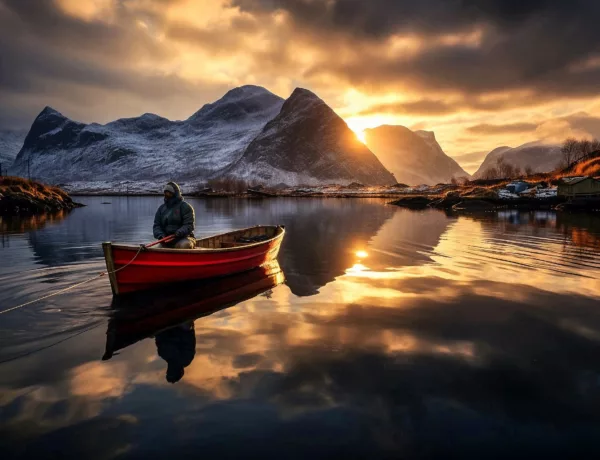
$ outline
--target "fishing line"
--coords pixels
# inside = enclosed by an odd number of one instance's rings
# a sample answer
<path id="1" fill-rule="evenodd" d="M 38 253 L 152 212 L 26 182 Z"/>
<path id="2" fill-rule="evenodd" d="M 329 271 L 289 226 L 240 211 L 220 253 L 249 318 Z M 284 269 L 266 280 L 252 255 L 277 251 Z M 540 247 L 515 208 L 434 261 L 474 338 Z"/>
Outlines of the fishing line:
<path id="1" fill-rule="evenodd" d="M 75 288 L 85 284 L 96 280 L 107 275 L 113 274 L 118 272 L 128 267 L 132 263 L 134 262 L 141 252 L 141 251 L 145 249 L 145 246 L 141 245 L 134 257 L 124 266 L 111 272 L 107 271 L 102 272 L 95 276 L 52 293 L 44 296 L 10 308 L 0 311 L 0 315 L 10 312 L 52 297 L 62 294 Z"/>

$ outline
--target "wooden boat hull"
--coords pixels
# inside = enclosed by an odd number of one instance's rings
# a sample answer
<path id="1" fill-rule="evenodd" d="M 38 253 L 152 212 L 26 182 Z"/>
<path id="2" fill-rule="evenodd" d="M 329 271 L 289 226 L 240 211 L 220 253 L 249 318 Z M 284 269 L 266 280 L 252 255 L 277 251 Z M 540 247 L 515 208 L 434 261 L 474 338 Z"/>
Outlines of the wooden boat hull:
<path id="1" fill-rule="evenodd" d="M 276 260 L 275 261 L 249 271 L 213 280 L 201 280 L 178 284 L 176 290 L 169 286 L 150 291 L 141 291 L 128 296 L 114 297 L 112 306 L 113 310 L 108 326 L 106 348 L 103 359 L 110 359 L 114 353 L 139 341 L 182 323 L 195 320 L 232 306 L 266 292 L 284 282 L 284 274 Z"/>
<path id="2" fill-rule="evenodd" d="M 140 246 L 103 243 L 104 253 L 112 290 L 114 295 L 121 295 L 143 290 L 153 289 L 161 285 L 185 281 L 218 277 L 244 272 L 270 262 L 277 258 L 285 232 L 283 226 L 258 226 L 198 240 L 196 249 L 184 250 L 161 248 L 153 248 L 140 250 Z M 253 243 L 235 243 L 241 238 L 249 238 L 264 235 L 269 239 Z"/>

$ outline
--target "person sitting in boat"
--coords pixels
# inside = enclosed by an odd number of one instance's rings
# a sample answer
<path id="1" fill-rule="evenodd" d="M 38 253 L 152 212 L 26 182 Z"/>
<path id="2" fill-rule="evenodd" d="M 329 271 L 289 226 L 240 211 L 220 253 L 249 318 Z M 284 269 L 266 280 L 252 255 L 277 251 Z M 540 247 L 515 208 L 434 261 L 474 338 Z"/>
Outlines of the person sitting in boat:
<path id="1" fill-rule="evenodd" d="M 164 188 L 164 202 L 158 209 L 155 216 L 153 228 L 154 237 L 159 240 L 171 235 L 175 235 L 175 239 L 168 243 L 162 243 L 161 246 L 170 248 L 181 249 L 194 249 L 196 242 L 194 237 L 195 221 L 195 215 L 193 207 L 183 199 L 180 187 L 174 182 L 168 182 Z"/>

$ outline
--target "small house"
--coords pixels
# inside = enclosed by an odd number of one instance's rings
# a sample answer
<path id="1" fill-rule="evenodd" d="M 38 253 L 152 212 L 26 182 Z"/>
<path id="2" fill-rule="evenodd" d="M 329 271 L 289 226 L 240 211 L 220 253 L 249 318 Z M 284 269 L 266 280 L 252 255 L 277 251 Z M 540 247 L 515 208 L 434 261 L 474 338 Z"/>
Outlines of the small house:
<path id="1" fill-rule="evenodd" d="M 600 198 L 600 180 L 586 176 L 582 176 L 580 177 L 573 177 L 565 178 L 558 184 L 558 196 L 574 198 L 592 198 L 590 197 Z"/>
<path id="2" fill-rule="evenodd" d="M 530 185 L 526 182 L 522 181 L 514 181 L 507 185 L 506 188 L 510 193 L 517 194 L 522 192 L 528 189 Z"/>

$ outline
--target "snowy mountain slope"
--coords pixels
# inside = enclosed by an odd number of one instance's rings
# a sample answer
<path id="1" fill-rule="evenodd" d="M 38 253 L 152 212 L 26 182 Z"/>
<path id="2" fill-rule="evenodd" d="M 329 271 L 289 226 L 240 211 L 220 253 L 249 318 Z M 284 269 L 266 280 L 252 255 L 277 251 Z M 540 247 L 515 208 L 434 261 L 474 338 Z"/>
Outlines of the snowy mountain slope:
<path id="1" fill-rule="evenodd" d="M 27 133 L 27 130 L 0 130 L 0 163 L 2 166 L 2 171 L 5 172 L 12 164 L 22 146 Z"/>
<path id="2" fill-rule="evenodd" d="M 523 171 L 528 165 L 532 168 L 534 172 L 548 172 L 557 168 L 561 160 L 560 146 L 556 145 L 545 144 L 541 142 L 531 142 L 515 148 L 507 147 L 500 147 L 490 152 L 485 158 L 478 170 L 474 173 L 473 177 L 477 179 L 482 177 L 485 171 L 496 166 L 498 159 L 501 158 L 506 162 L 514 166 L 519 166 Z"/>
<path id="3" fill-rule="evenodd" d="M 297 88 L 285 102 L 278 116 L 269 122 L 248 147 L 242 157 L 227 171 L 232 175 L 274 184 L 283 183 L 290 185 L 306 184 L 311 185 L 327 183 L 347 184 L 357 182 L 372 185 L 395 184 L 395 180 L 371 151 L 361 143 L 343 120 L 323 101 L 313 93 L 305 89 Z"/>
<path id="4" fill-rule="evenodd" d="M 147 114 L 134 118 L 120 119 L 105 125 L 93 123 L 88 125 L 70 120 L 50 107 L 46 107 L 36 118 L 11 170 L 13 174 L 26 175 L 29 159 L 32 177 L 52 183 L 99 180 L 155 180 L 195 178 L 204 179 L 218 175 L 233 162 L 240 158 L 246 147 L 261 130 L 267 122 L 278 114 L 283 104 L 283 99 L 260 87 L 254 86 L 244 86 L 230 91 L 221 99 L 205 106 L 185 121 L 171 121 L 154 114 Z"/>
<path id="5" fill-rule="evenodd" d="M 456 161 L 446 155 L 437 142 L 433 132 L 423 131 L 414 132 L 404 126 L 396 126 L 384 125 L 379 127 L 365 130 L 365 136 L 367 145 L 377 156 L 383 164 L 387 168 L 394 174 L 398 182 L 412 185 L 423 184 L 434 185 L 438 183 L 448 183 L 454 177 L 471 177 L 468 173 L 462 169 Z"/>

